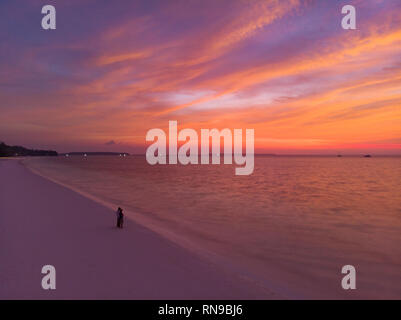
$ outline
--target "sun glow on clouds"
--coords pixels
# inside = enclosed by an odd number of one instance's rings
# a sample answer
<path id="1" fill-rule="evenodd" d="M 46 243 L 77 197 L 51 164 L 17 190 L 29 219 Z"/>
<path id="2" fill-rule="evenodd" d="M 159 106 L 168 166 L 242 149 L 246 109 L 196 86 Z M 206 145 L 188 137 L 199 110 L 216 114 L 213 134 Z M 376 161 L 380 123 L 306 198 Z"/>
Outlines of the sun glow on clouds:
<path id="1" fill-rule="evenodd" d="M 270 104 L 283 97 L 288 98 L 292 98 L 297 97 L 294 95 L 281 93 L 278 91 L 273 92 L 266 91 L 262 92 L 258 92 L 251 96 L 241 95 L 243 94 L 232 92 L 234 93 L 228 93 L 208 101 L 203 102 L 195 103 L 191 106 L 191 110 L 215 109 L 222 108 L 245 108 L 251 106 L 260 106 L 262 107 Z"/>
<path id="2" fill-rule="evenodd" d="M 97 149 L 108 141 L 117 141 L 108 148 L 134 147 L 143 151 L 145 144 L 145 133 L 151 128 L 167 128 L 168 120 L 177 120 L 179 126 L 195 128 L 255 128 L 255 149 L 264 151 L 341 150 L 363 149 L 398 153 L 401 147 L 401 4 L 398 0 L 378 1 L 346 1 L 358 7 L 358 30 L 345 31 L 340 27 L 342 1 L 193 1 L 189 2 L 167 1 L 151 7 L 140 1 L 132 1 L 112 5 L 107 3 L 97 4 L 96 9 L 79 1 L 54 2 L 64 21 L 74 18 L 77 24 L 58 28 L 57 33 L 45 34 L 28 26 L 30 22 L 21 23 L 15 28 L 5 27 L 11 24 L 10 17 L 23 17 L 12 12 L 20 9 L 14 2 L 6 0 L 3 5 L 0 30 L 8 30 L 0 47 L 0 107 L 2 111 L 0 137 L 10 143 L 48 144 L 62 151 L 73 146 Z M 24 10 L 28 13 L 36 7 L 29 1 Z"/>

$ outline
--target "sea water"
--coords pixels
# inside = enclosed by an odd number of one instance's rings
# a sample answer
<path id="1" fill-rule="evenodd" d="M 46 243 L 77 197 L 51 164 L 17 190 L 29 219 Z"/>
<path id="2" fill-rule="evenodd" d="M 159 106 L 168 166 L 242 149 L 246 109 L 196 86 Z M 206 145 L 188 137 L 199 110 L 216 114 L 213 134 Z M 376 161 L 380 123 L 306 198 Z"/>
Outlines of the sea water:
<path id="1" fill-rule="evenodd" d="M 176 235 L 175 240 L 181 239 L 185 245 L 203 249 L 223 268 L 229 269 L 261 286 L 265 286 L 277 293 L 278 297 L 301 298 L 401 298 L 401 157 L 375 157 L 255 156 L 255 171 L 249 176 L 235 176 L 232 165 L 200 165 L 196 166 L 170 165 L 149 165 L 144 156 L 87 156 L 61 157 L 32 158 L 24 160 L 27 166 L 48 177 L 113 205 L 124 208 L 133 220 L 144 217 L 160 230 L 166 230 L 165 235 Z M 341 270 L 344 265 L 354 265 L 357 273 L 357 290 L 344 290 L 341 286 Z M 128 227 L 123 232 L 136 232 Z"/>

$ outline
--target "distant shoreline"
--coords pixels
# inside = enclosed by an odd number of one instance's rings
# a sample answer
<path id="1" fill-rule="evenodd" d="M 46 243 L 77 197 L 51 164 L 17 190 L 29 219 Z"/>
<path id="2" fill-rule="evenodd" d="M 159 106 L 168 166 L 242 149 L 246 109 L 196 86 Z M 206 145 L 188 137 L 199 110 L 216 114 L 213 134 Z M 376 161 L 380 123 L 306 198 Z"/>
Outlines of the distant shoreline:
<path id="1" fill-rule="evenodd" d="M 118 153 L 120 152 L 73 152 L 71 153 L 59 153 L 58 156 L 66 156 L 67 154 L 70 156 L 84 156 L 85 153 L 88 156 L 117 156 L 121 155 L 132 156 L 141 156 L 145 157 L 145 154 L 140 153 L 136 153 L 132 154 L 124 152 Z M 255 153 L 254 156 L 257 157 L 319 157 L 336 158 L 340 156 L 337 154 L 273 154 Z M 401 157 L 401 154 L 376 154 L 372 153 L 370 157 Z M 341 154 L 340 158 L 341 157 L 363 157 L 367 154 L 362 153 L 360 154 Z M 221 156 L 225 156 L 222 152 Z"/>

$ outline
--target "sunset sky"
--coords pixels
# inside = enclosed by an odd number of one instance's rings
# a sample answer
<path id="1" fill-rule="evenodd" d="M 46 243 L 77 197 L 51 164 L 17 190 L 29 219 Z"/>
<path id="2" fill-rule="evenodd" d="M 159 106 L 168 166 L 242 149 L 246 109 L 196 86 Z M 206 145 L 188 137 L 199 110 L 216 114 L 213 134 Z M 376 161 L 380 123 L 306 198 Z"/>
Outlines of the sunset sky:
<path id="1" fill-rule="evenodd" d="M 401 154 L 401 0 L 320 0 L 220 1 L 212 0 L 150 1 L 70 0 L 66 1 L 34 0 L 30 1 L 0 0 L 0 141 L 37 148 L 55 149 L 60 152 L 77 151 L 114 151 L 143 152 L 148 144 L 145 140 L 146 131 L 153 128 L 167 129 L 169 120 L 178 120 L 178 128 L 243 128 L 255 128 L 255 147 L 258 152 L 295 153 L 362 153 Z M 348 3 L 357 8 L 357 30 L 343 30 L 341 26 L 341 7 Z M 52 3 L 57 9 L 57 30 L 41 29 L 41 7 Z"/>

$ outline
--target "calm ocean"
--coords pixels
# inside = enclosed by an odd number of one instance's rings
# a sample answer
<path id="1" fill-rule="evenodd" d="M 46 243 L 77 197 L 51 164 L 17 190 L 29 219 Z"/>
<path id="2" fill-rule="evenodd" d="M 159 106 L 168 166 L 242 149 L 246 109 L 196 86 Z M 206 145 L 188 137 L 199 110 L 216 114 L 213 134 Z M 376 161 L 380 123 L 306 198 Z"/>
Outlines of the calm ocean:
<path id="1" fill-rule="evenodd" d="M 116 156 L 65 157 L 33 158 L 24 160 L 26 165 L 44 175 L 115 206 L 121 206 L 132 219 L 147 222 L 153 228 L 183 244 L 201 251 L 215 262 L 240 274 L 289 298 L 401 298 L 401 157 L 340 157 L 256 156 L 254 173 L 249 176 L 238 176 L 234 174 L 235 165 L 149 165 L 143 156 L 120 157 Z M 341 267 L 349 264 L 355 266 L 357 273 L 357 290 L 347 292 L 341 288 Z"/>

